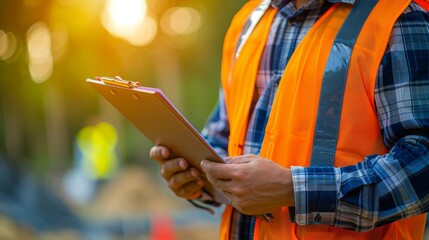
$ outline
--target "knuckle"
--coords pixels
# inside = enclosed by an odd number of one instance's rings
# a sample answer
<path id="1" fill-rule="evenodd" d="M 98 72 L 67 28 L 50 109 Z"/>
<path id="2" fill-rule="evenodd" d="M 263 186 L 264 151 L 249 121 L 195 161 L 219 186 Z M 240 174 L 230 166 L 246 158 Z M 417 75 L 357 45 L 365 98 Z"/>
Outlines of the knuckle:
<path id="1" fill-rule="evenodd" d="M 173 191 L 176 196 L 179 197 L 184 197 L 181 193 L 180 191 Z"/>
<path id="2" fill-rule="evenodd" d="M 230 192 L 237 197 L 241 197 L 245 195 L 246 193 L 245 189 L 240 185 L 235 184 L 233 185 L 229 188 L 229 190 Z"/>
<path id="3" fill-rule="evenodd" d="M 184 190 L 182 189 L 180 189 L 175 192 L 176 194 L 176 196 L 180 197 L 184 197 L 182 198 L 186 197 L 186 194 Z"/>
<path id="4" fill-rule="evenodd" d="M 232 178 L 239 180 L 243 180 L 245 177 L 245 175 L 243 171 L 239 170 L 232 172 L 231 177 L 232 175 Z"/>
<path id="5" fill-rule="evenodd" d="M 234 194 L 238 197 L 240 198 L 244 196 L 245 195 L 245 191 L 239 188 L 234 188 L 236 189 L 233 189 Z"/>
<path id="6" fill-rule="evenodd" d="M 191 170 L 188 170 L 184 171 L 184 176 L 187 180 L 191 180 L 193 177 L 191 173 Z"/>
<path id="7" fill-rule="evenodd" d="M 180 171 L 179 164 L 177 159 L 172 159 L 167 161 L 162 164 L 162 167 L 166 173 L 167 174 L 172 174 L 176 172 Z"/>
<path id="8" fill-rule="evenodd" d="M 168 182 L 168 187 L 173 190 L 175 190 L 179 187 L 178 186 L 176 178 L 172 177 L 174 178 L 170 178 Z"/>
<path id="9" fill-rule="evenodd" d="M 195 190 L 193 190 L 192 186 L 189 185 L 191 184 L 187 184 L 187 185 L 182 187 L 176 191 L 176 195 L 180 196 L 181 197 L 187 198 L 191 196 L 193 192 L 195 192 Z"/>
<path id="10" fill-rule="evenodd" d="M 166 161 L 162 164 L 164 168 L 169 169 L 173 168 L 172 167 L 172 163 L 174 163 L 174 160 L 170 160 Z"/>
<path id="11" fill-rule="evenodd" d="M 165 169 L 163 165 L 162 164 L 160 172 L 161 176 L 165 179 L 167 179 L 167 174 Z"/>
<path id="12" fill-rule="evenodd" d="M 169 166 L 162 165 L 161 170 L 161 174 L 164 179 L 169 180 L 172 176 L 174 173 L 175 172 L 171 171 L 172 170 L 167 167 Z"/>
<path id="13" fill-rule="evenodd" d="M 192 193 L 196 191 L 201 189 L 202 187 L 195 182 L 191 182 L 193 183 L 187 185 L 186 187 L 186 191 Z"/>

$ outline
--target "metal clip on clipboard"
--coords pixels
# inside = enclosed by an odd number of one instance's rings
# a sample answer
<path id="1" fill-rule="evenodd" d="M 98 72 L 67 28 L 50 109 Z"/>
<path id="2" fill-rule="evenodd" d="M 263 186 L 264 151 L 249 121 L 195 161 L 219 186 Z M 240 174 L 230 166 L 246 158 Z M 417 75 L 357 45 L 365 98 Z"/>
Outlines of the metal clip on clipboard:
<path id="1" fill-rule="evenodd" d="M 142 83 L 128 80 L 123 80 L 121 77 L 117 76 L 113 77 L 115 78 L 107 77 L 95 77 L 95 79 L 103 82 L 108 85 L 120 86 L 121 87 L 133 88 L 140 87 Z"/>

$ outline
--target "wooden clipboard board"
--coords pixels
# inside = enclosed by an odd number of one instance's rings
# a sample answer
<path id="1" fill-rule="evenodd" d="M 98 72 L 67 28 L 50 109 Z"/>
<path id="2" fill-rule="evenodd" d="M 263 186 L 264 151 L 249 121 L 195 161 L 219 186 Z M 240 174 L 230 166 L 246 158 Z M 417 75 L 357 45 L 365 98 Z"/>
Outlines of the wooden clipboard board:
<path id="1" fill-rule="evenodd" d="M 154 88 L 142 87 L 139 82 L 135 82 L 118 78 L 97 77 L 94 79 L 86 79 L 86 82 L 96 90 L 130 121 L 150 140 L 156 145 L 162 145 L 167 147 L 176 155 L 184 158 L 188 160 L 192 166 L 200 170 L 206 182 L 204 189 L 214 198 L 216 202 L 229 204 L 229 200 L 225 196 L 220 190 L 211 185 L 201 168 L 200 164 L 201 160 L 206 159 L 218 162 L 225 163 L 222 158 L 205 140 L 199 133 L 183 116 L 173 105 L 163 93 L 160 89 Z"/>

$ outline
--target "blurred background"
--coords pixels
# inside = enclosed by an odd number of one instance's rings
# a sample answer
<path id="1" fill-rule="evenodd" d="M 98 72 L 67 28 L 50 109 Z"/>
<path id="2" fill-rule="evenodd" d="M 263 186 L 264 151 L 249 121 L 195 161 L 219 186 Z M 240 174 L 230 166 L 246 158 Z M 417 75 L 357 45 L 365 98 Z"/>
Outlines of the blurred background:
<path id="1" fill-rule="evenodd" d="M 175 198 L 159 175 L 159 166 L 147 156 L 152 144 L 140 132 L 85 83 L 85 79 L 97 76 L 117 76 L 139 82 L 146 86 L 161 88 L 181 112 L 200 131 L 216 102 L 219 85 L 222 41 L 230 21 L 245 0 L 224 1 L 172 0 L 0 0 L 0 239 L 218 239 L 218 224 L 221 208 L 214 215 L 194 207 L 186 200 Z"/>

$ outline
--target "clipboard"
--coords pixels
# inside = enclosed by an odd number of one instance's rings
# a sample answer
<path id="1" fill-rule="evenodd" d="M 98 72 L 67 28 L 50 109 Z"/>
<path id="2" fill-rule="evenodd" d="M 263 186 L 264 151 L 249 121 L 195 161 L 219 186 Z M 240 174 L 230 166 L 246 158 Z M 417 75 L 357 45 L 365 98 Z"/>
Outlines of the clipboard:
<path id="1" fill-rule="evenodd" d="M 151 141 L 156 145 L 162 145 L 168 147 L 175 155 L 187 159 L 192 166 L 200 170 L 206 182 L 204 189 L 213 197 L 216 202 L 228 204 L 230 202 L 221 191 L 210 184 L 200 165 L 201 160 L 206 159 L 222 163 L 225 163 L 223 159 L 173 105 L 160 89 L 141 86 L 140 82 L 136 82 L 122 79 L 118 77 L 113 78 L 103 77 L 97 77 L 94 79 L 86 78 L 86 82 L 96 90 L 130 121 Z"/>

